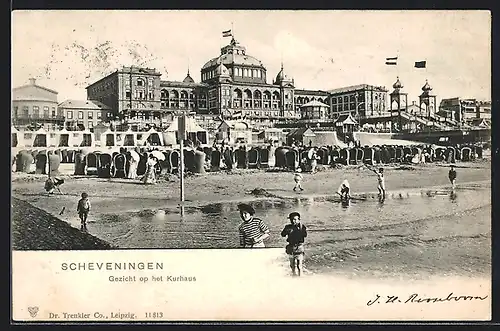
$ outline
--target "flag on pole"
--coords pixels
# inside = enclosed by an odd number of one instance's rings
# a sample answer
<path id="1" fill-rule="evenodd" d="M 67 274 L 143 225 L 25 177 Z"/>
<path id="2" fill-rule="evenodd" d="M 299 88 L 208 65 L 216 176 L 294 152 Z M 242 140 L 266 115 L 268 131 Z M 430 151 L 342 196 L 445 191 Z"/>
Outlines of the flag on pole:
<path id="1" fill-rule="evenodd" d="M 228 37 L 232 36 L 232 31 L 230 30 L 232 29 L 228 30 L 222 32 L 223 36 L 224 37 Z"/>
<path id="2" fill-rule="evenodd" d="M 426 61 L 418 61 L 417 63 L 416 61 L 414 67 L 417 68 L 426 68 Z"/>
<path id="3" fill-rule="evenodd" d="M 397 65 L 397 57 L 388 57 L 387 59 L 386 57 L 386 61 L 385 64 L 388 65 Z"/>

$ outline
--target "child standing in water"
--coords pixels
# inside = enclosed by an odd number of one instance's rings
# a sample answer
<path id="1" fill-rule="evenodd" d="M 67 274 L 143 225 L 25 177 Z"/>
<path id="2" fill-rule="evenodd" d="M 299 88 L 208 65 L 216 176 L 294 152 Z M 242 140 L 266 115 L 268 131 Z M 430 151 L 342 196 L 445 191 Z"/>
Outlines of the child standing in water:
<path id="1" fill-rule="evenodd" d="M 301 191 L 303 191 L 303 189 L 301 185 L 301 183 L 303 179 L 303 177 L 301 173 L 301 169 L 299 168 L 298 168 L 295 173 L 294 176 L 295 185 L 293 189 L 293 191 L 296 191 L 298 189 Z"/>
<path id="2" fill-rule="evenodd" d="M 83 192 L 81 196 L 81 198 L 78 202 L 77 211 L 79 215 L 79 217 L 81 221 L 81 230 L 85 230 L 87 229 L 86 224 L 87 219 L 91 206 L 90 202 L 88 198 L 88 194 L 84 192 Z"/>

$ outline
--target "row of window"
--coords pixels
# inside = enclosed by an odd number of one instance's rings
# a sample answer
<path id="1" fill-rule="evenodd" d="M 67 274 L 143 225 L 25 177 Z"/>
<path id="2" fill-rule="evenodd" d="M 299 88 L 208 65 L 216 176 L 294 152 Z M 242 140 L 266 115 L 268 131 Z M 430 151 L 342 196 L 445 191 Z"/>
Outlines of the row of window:
<path id="1" fill-rule="evenodd" d="M 149 91 L 146 95 L 146 92 L 144 91 L 139 90 L 135 90 L 134 97 L 134 99 L 145 100 L 154 100 L 154 93 L 153 91 Z M 127 99 L 130 99 L 131 97 L 131 92 L 130 90 L 126 90 L 125 95 Z"/>
<path id="2" fill-rule="evenodd" d="M 52 107 L 51 106 L 52 110 L 49 114 L 50 108 L 49 106 L 44 106 L 43 109 L 43 117 L 48 118 L 50 117 L 48 116 L 55 117 L 56 117 L 56 107 Z M 14 106 L 14 114 L 16 115 L 20 115 L 29 116 L 29 106 L 23 106 L 22 109 L 23 113 L 21 114 L 17 111 L 19 111 L 19 107 L 18 106 Z M 40 117 L 40 107 L 38 106 L 32 106 L 33 113 L 32 111 L 33 118 L 34 117 Z"/>
<path id="3" fill-rule="evenodd" d="M 181 91 L 179 95 L 179 91 L 173 90 L 170 95 L 170 93 L 166 90 L 161 90 L 161 99 L 170 99 L 168 98 L 177 99 L 180 97 L 182 99 L 188 99 L 188 93 L 185 91 Z M 189 93 L 189 99 L 194 99 L 196 98 L 195 94 L 193 92 Z M 206 95 L 201 93 L 198 97 L 201 99 L 206 99 Z"/>
<path id="4" fill-rule="evenodd" d="M 69 110 L 67 111 L 66 112 L 66 119 L 71 120 L 73 119 L 73 111 Z M 90 120 L 94 118 L 94 111 L 87 111 L 87 119 L 89 119 Z M 78 111 L 78 119 L 83 120 L 84 118 L 85 112 L 83 111 Z M 102 117 L 102 112 L 98 111 L 97 114 L 97 119 L 101 119 Z"/>
<path id="5" fill-rule="evenodd" d="M 115 81 L 111 80 L 106 81 L 98 85 L 91 88 L 90 92 L 94 94 L 105 91 L 110 89 L 114 89 L 115 85 Z"/>
<path id="6" fill-rule="evenodd" d="M 265 77 L 265 75 L 263 71 L 259 69 L 255 69 L 243 68 L 236 67 L 235 69 L 234 67 L 234 76 L 237 77 L 241 77 L 256 78 L 260 79 L 264 77 Z M 204 81 L 213 78 L 217 75 L 215 70 L 210 70 L 212 71 L 203 72 L 202 75 L 202 80 Z M 229 68 L 229 75 L 231 76 L 233 75 L 233 71 Z"/>
<path id="7" fill-rule="evenodd" d="M 147 82 L 149 87 L 154 87 L 154 80 L 151 78 L 150 77 L 147 81 L 145 78 L 137 78 L 136 81 L 136 86 L 143 87 L 145 87 Z M 125 84 L 126 86 L 130 86 L 130 79 L 126 79 L 125 82 Z"/>

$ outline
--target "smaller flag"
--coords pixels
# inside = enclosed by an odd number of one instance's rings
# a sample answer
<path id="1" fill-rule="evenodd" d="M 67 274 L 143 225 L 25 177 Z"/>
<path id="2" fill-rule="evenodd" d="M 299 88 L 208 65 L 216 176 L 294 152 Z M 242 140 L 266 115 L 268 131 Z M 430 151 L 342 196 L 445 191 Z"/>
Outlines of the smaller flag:
<path id="1" fill-rule="evenodd" d="M 417 61 L 419 62 L 415 62 L 415 68 L 426 68 L 426 61 Z"/>
<path id="2" fill-rule="evenodd" d="M 224 37 L 228 37 L 232 36 L 232 32 L 231 30 L 227 30 L 222 32 L 223 36 Z"/>
<path id="3" fill-rule="evenodd" d="M 385 64 L 388 65 L 397 65 L 397 57 L 388 57 L 387 59 L 386 57 L 386 61 Z"/>

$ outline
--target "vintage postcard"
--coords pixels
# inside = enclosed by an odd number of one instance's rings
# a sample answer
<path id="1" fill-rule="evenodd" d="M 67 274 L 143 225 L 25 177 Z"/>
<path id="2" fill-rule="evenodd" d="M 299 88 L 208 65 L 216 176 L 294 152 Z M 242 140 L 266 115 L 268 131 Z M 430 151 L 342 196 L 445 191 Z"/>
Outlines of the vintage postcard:
<path id="1" fill-rule="evenodd" d="M 488 321 L 491 317 L 491 13 L 486 11 L 104 11 L 13 11 L 12 16 L 11 201 L 12 249 L 12 322 L 249 321 Z"/>

